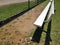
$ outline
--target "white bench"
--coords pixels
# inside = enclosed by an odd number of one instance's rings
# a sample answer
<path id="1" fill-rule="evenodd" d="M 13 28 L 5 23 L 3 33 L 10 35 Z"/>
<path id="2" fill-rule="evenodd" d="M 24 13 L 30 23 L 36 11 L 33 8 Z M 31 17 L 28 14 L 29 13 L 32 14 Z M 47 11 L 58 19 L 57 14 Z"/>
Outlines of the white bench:
<path id="1" fill-rule="evenodd" d="M 50 1 L 42 12 L 39 16 L 34 23 L 34 25 L 41 27 L 42 27 L 43 24 L 47 15 L 48 11 L 49 11 L 47 22 L 48 21 L 51 19 L 52 15 L 53 13 L 54 15 L 54 0 L 50 0 Z M 50 12 L 49 10 L 50 8 Z"/>

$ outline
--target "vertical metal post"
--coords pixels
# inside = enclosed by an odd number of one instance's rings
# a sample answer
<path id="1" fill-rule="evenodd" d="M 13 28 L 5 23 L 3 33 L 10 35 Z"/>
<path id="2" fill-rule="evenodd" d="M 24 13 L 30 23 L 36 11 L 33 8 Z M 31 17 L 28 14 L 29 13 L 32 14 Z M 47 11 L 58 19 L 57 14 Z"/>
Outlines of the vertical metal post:
<path id="1" fill-rule="evenodd" d="M 37 6 L 38 4 L 38 0 L 37 1 Z"/>
<path id="2" fill-rule="evenodd" d="M 35 0 L 35 5 L 37 5 L 37 0 Z"/>
<path id="3" fill-rule="evenodd" d="M 28 0 L 28 9 L 30 9 L 30 0 Z"/>

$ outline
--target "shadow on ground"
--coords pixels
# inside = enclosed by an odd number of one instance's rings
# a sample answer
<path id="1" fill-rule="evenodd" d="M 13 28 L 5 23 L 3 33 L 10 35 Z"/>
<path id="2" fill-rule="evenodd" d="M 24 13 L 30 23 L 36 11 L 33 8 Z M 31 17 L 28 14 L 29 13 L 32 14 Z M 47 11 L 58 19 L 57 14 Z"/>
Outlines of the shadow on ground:
<path id="1" fill-rule="evenodd" d="M 45 44 L 43 45 L 50 45 L 51 40 L 52 41 L 50 36 L 51 30 L 51 22 L 53 21 L 51 21 L 48 23 L 47 32 L 43 30 L 45 22 L 41 28 L 39 27 L 37 27 L 36 31 L 34 33 L 31 41 L 35 42 L 40 43 L 40 40 L 42 36 L 42 32 L 45 32 L 46 33 L 45 42 L 44 41 Z"/>
<path id="2" fill-rule="evenodd" d="M 51 40 L 52 41 L 50 36 L 51 30 L 51 22 L 52 22 L 51 20 L 48 24 L 47 33 L 46 32 L 45 44 L 43 45 L 50 45 Z"/>

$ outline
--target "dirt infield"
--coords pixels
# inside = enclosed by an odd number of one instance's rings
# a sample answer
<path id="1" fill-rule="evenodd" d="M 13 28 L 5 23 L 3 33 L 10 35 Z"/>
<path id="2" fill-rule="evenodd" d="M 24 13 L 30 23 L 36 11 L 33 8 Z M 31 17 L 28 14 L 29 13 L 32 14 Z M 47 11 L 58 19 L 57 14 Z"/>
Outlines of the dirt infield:
<path id="1" fill-rule="evenodd" d="M 0 6 L 5 5 L 16 3 L 25 2 L 28 0 L 0 0 Z"/>
<path id="2" fill-rule="evenodd" d="M 6 43 L 7 43 L 15 45 L 27 45 L 27 42 L 29 42 L 29 38 L 32 31 L 33 32 L 36 28 L 37 27 L 33 25 L 34 22 L 41 12 L 43 10 L 44 6 L 40 5 L 38 6 L 24 14 L 11 22 L 1 28 L 0 29 L 0 41 L 2 45 Z"/>

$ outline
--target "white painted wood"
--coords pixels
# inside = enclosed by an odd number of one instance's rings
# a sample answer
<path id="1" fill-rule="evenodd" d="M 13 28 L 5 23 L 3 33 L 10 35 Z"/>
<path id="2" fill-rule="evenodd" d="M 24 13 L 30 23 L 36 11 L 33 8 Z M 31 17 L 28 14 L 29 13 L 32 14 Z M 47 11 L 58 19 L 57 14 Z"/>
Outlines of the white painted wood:
<path id="1" fill-rule="evenodd" d="M 52 14 L 54 14 L 54 0 L 52 2 Z"/>
<path id="2" fill-rule="evenodd" d="M 49 2 L 45 9 L 44 9 L 40 15 L 34 23 L 34 25 L 36 25 L 40 27 L 42 26 L 46 16 L 48 12 L 49 8 L 51 4 L 51 2 Z"/>
<path id="3" fill-rule="evenodd" d="M 49 12 L 47 22 L 49 22 L 51 20 L 54 13 L 54 2 L 52 1 L 51 7 Z"/>
<path id="4" fill-rule="evenodd" d="M 46 22 L 49 22 L 51 20 L 52 14 L 52 4 L 49 12 L 48 17 Z"/>
<path id="5" fill-rule="evenodd" d="M 49 0 L 51 1 L 53 0 Z"/>

